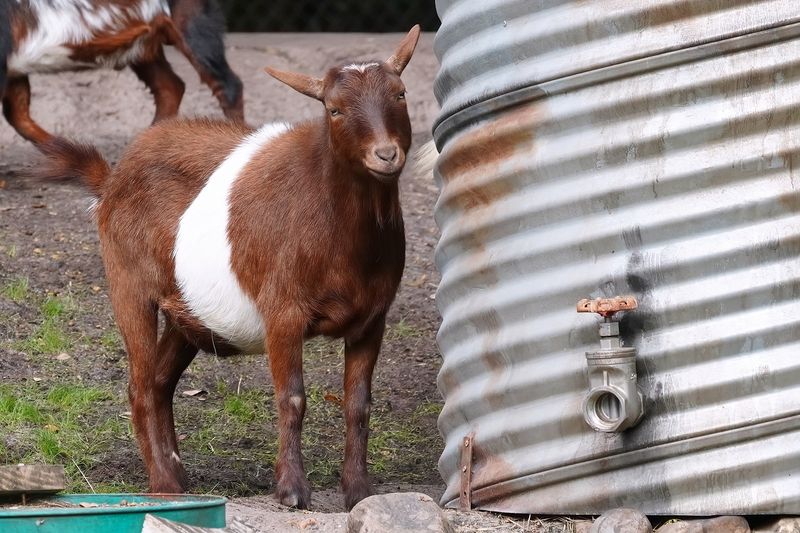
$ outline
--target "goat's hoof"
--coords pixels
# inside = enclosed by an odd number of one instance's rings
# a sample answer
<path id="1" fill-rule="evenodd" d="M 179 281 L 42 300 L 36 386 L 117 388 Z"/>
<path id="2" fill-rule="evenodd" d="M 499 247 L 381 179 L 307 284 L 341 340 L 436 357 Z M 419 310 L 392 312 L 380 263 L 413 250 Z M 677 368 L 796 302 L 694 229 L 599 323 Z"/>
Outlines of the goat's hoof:
<path id="1" fill-rule="evenodd" d="M 307 484 L 299 487 L 281 487 L 279 484 L 274 497 L 283 505 L 294 508 L 306 510 L 310 507 L 311 491 Z"/>
<path id="2" fill-rule="evenodd" d="M 362 500 L 372 495 L 373 493 L 369 484 L 366 482 L 347 487 L 343 487 L 345 506 L 347 511 L 349 511 L 358 503 Z"/>
<path id="3" fill-rule="evenodd" d="M 177 482 L 169 482 L 163 483 L 151 484 L 149 488 L 149 492 L 156 494 L 181 494 L 186 492 L 186 487 L 183 483 Z"/>

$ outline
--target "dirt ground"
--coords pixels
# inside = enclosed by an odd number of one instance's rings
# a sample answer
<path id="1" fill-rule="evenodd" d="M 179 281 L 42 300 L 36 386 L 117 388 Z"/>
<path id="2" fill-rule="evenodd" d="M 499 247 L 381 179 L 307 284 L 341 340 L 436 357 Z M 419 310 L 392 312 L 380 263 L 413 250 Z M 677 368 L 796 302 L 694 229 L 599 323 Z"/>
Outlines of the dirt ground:
<path id="1" fill-rule="evenodd" d="M 0 120 L 0 462 L 53 462 L 66 464 L 71 491 L 143 491 L 147 484 L 128 421 L 126 357 L 110 311 L 95 227 L 87 210 L 91 199 L 78 184 L 42 184 L 28 178 L 40 155 Z M 434 339 L 439 320 L 434 298 L 438 275 L 431 260 L 438 235 L 432 213 L 438 191 L 430 175 L 416 175 L 407 167 L 401 187 L 408 245 L 406 273 L 388 320 L 389 326 L 375 377 L 369 469 L 378 491 L 419 490 L 438 499 L 444 487 L 435 468 L 442 445 L 435 422 L 442 404 L 435 382 L 441 359 Z M 264 355 L 222 359 L 200 354 L 181 380 L 176 397 L 176 425 L 193 492 L 223 493 L 245 507 L 275 511 L 270 498 L 240 499 L 246 496 L 270 494 L 274 479 L 272 467 L 276 446 L 270 377 Z M 246 117 L 252 125 L 277 120 L 298 121 L 321 113 L 320 105 L 263 74 L 264 65 L 321 75 L 326 67 L 344 61 L 388 58 L 399 35 L 229 35 L 228 58 L 245 83 Z M 150 124 L 154 108 L 149 93 L 130 71 L 103 70 L 32 77 L 34 117 L 47 129 L 67 137 L 91 142 L 114 162 L 132 137 Z M 308 342 L 305 353 L 305 375 L 310 401 L 303 438 L 307 472 L 315 488 L 314 509 L 325 512 L 341 511 L 341 500 L 336 488 L 343 445 L 343 422 L 340 411 L 342 362 L 341 343 L 323 340 Z M 431 88 L 437 65 L 432 49 L 432 35 L 424 35 L 404 76 L 416 147 L 430 139 L 430 127 L 438 110 Z M 222 117 L 216 102 L 184 59 L 170 53 L 171 62 L 188 87 L 180 113 Z M 463 532 L 485 526 L 494 531 L 540 530 L 501 517 L 453 515 L 455 523 L 464 522 Z"/>

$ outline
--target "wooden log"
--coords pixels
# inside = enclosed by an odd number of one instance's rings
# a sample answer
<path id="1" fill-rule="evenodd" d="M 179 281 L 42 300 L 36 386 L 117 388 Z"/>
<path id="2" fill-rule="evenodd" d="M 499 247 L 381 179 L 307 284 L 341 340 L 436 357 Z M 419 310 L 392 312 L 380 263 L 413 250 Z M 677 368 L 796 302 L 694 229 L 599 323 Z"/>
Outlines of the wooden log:
<path id="1" fill-rule="evenodd" d="M 0 495 L 33 494 L 40 494 L 55 493 L 65 489 L 66 481 L 64 467 L 60 465 L 8 465 L 0 466 Z"/>
<path id="2" fill-rule="evenodd" d="M 231 524 L 224 528 L 207 528 L 189 525 L 172 521 L 149 514 L 147 514 L 143 523 L 142 533 L 256 533 L 254 529 L 241 521 L 235 519 Z"/>

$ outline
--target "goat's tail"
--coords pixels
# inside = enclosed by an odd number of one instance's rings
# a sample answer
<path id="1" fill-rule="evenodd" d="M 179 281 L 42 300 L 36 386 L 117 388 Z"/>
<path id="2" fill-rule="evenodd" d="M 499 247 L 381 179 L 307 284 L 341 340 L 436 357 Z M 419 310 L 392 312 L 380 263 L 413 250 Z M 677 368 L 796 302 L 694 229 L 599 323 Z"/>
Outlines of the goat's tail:
<path id="1" fill-rule="evenodd" d="M 95 147 L 87 144 L 76 143 L 56 137 L 51 140 L 37 146 L 47 158 L 37 173 L 37 177 L 48 180 L 73 180 L 78 179 L 91 190 L 92 194 L 101 198 L 104 184 L 111 171 L 111 167 Z"/>
<path id="2" fill-rule="evenodd" d="M 430 140 L 423 145 L 416 149 L 412 156 L 412 167 L 415 175 L 428 176 L 432 174 L 439 155 L 434 140 Z"/>

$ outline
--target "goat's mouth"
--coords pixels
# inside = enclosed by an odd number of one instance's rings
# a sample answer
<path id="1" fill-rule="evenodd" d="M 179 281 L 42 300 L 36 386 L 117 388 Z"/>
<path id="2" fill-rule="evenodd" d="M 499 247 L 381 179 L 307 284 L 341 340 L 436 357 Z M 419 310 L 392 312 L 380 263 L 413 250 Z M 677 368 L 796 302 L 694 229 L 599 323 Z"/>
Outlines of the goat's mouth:
<path id="1" fill-rule="evenodd" d="M 384 168 L 378 169 L 367 166 L 367 170 L 370 175 L 375 178 L 381 182 L 388 183 L 397 180 L 402 170 L 402 167 L 390 170 Z"/>
<path id="2" fill-rule="evenodd" d="M 391 161 L 370 155 L 364 158 L 363 163 L 367 171 L 371 176 L 384 183 L 388 183 L 397 180 L 404 167 L 405 159 L 405 155 L 399 151 Z"/>

